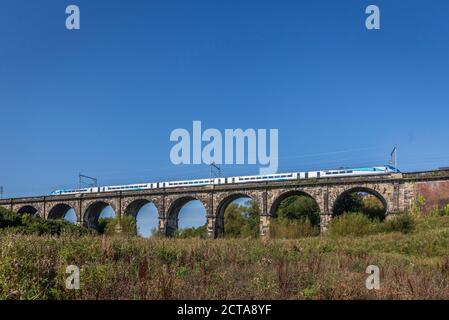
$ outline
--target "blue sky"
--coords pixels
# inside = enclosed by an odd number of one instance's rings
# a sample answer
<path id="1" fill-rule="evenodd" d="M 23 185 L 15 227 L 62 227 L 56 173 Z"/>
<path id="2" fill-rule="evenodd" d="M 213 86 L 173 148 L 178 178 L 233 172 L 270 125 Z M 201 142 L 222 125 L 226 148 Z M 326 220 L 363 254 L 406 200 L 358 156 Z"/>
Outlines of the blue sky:
<path id="1" fill-rule="evenodd" d="M 2 141 L 0 156 L 0 181 L 7 197 L 48 194 L 54 189 L 76 186 L 79 171 L 97 177 L 102 185 L 203 177 L 208 177 L 208 167 L 200 165 L 175 166 L 170 163 L 170 132 L 178 127 L 191 130 L 192 120 L 201 120 L 204 128 L 272 128 L 279 129 L 279 171 L 285 171 L 381 164 L 386 163 L 392 146 L 399 145 L 399 168 L 405 171 L 430 169 L 449 165 L 449 25 L 447 1 L 321 1 L 197 1 L 39 0 L 2 0 L 0 4 L 0 134 Z M 79 5 L 81 12 L 81 31 L 65 30 L 65 7 L 70 4 Z M 368 31 L 365 27 L 365 8 L 370 4 L 379 5 L 381 12 L 381 31 Z M 258 166 L 223 166 L 224 175 L 254 174 L 258 172 Z"/>

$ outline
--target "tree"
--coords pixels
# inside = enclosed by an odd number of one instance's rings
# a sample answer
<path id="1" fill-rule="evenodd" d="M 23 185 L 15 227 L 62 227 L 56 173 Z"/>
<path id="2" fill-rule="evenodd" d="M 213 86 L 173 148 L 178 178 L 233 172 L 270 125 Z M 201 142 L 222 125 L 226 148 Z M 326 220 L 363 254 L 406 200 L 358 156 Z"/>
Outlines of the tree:
<path id="1" fill-rule="evenodd" d="M 290 196 L 283 200 L 280 204 L 276 213 L 275 214 L 275 218 L 286 220 L 295 220 L 308 219 L 313 226 L 317 226 L 320 221 L 320 215 L 319 217 L 320 210 L 318 206 L 315 201 L 311 198 L 307 196 Z"/>
<path id="2" fill-rule="evenodd" d="M 198 227 L 192 227 L 181 229 L 176 230 L 174 237 L 179 238 L 205 238 L 206 234 L 207 223 L 203 225 Z"/>
<path id="3" fill-rule="evenodd" d="M 258 237 L 259 233 L 259 226 L 260 214 L 258 206 L 256 202 L 250 200 L 243 205 L 239 205 L 235 203 L 231 203 L 226 209 L 224 215 L 224 236 L 227 238 L 246 238 L 250 237 L 254 238 Z"/>
<path id="4" fill-rule="evenodd" d="M 100 234 L 113 235 L 117 233 L 118 229 L 118 225 L 120 224 L 120 230 L 122 235 L 134 236 L 137 235 L 137 227 L 136 222 L 133 216 L 129 215 L 124 215 L 120 221 L 119 217 L 117 216 L 113 218 L 100 218 L 98 222 L 98 231 Z"/>
<path id="5" fill-rule="evenodd" d="M 376 197 L 374 196 L 368 195 L 363 198 L 363 207 L 362 212 L 372 219 L 383 220 L 385 217 L 385 210 L 384 206 L 380 200 Z"/>
<path id="6" fill-rule="evenodd" d="M 344 213 L 357 212 L 362 212 L 363 210 L 364 205 L 363 204 L 363 200 L 362 196 L 358 193 L 353 193 L 349 194 L 346 194 L 339 198 L 335 204 L 333 211 L 333 216 L 338 216 Z"/>
<path id="7" fill-rule="evenodd" d="M 338 199 L 334 207 L 333 215 L 336 216 L 342 215 L 344 213 L 363 213 L 371 219 L 383 220 L 385 216 L 385 209 L 383 204 L 377 197 L 367 193 L 359 192 L 355 192 L 353 193 L 344 195 Z"/>

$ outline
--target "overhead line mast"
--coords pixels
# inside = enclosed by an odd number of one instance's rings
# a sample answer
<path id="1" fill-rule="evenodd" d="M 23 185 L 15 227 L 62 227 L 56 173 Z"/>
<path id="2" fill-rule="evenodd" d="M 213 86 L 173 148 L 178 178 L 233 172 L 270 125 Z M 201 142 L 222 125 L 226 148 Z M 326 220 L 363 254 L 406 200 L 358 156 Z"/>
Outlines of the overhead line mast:
<path id="1" fill-rule="evenodd" d="M 211 163 L 210 166 L 210 180 L 213 180 L 215 178 L 220 178 L 221 176 L 221 168 L 217 165 L 215 163 Z"/>
<path id="2" fill-rule="evenodd" d="M 79 173 L 79 188 L 80 190 L 83 186 L 83 185 L 87 187 L 96 187 L 98 186 L 98 182 L 97 178 L 95 178 Z M 86 180 L 88 181 L 90 182 L 86 182 Z"/>
<path id="3" fill-rule="evenodd" d="M 398 165 L 397 161 L 397 157 L 398 149 L 397 145 L 395 145 L 390 155 L 390 159 L 389 163 L 397 170 L 398 170 L 397 164 Z"/>

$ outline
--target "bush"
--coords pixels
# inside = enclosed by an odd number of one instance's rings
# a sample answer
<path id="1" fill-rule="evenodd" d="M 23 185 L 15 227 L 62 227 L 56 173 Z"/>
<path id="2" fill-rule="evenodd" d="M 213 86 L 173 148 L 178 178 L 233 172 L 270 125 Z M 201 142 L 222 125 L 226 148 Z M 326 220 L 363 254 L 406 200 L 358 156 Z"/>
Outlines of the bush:
<path id="1" fill-rule="evenodd" d="M 272 238 L 293 239 L 298 238 L 315 236 L 319 235 L 320 231 L 318 226 L 313 226 L 309 219 L 305 218 L 297 220 L 293 220 L 276 218 L 271 221 L 270 226 L 270 237 Z"/>
<path id="2" fill-rule="evenodd" d="M 206 223 L 205 225 L 198 227 L 193 227 L 181 229 L 177 229 L 174 234 L 175 239 L 176 238 L 205 238 L 206 234 Z"/>
<path id="3" fill-rule="evenodd" d="M 309 220 L 312 226 L 318 226 L 320 222 L 319 208 L 315 201 L 311 198 L 307 196 L 290 196 L 285 199 L 281 202 L 277 211 L 274 216 L 276 218 L 292 220 L 302 220 L 306 219 Z"/>
<path id="4" fill-rule="evenodd" d="M 119 228 L 120 218 L 117 216 L 113 218 L 100 218 L 98 222 L 98 229 L 97 227 L 99 233 L 111 236 L 115 234 L 119 231 L 122 235 L 133 236 L 137 236 L 137 227 L 136 222 L 133 216 L 128 215 L 124 215 L 121 219 L 121 228 Z"/>
<path id="5" fill-rule="evenodd" d="M 359 236 L 368 235 L 376 232 L 376 226 L 378 222 L 371 220 L 369 217 L 362 213 L 345 213 L 331 220 L 329 227 L 329 234 L 332 236 Z"/>
<path id="6" fill-rule="evenodd" d="M 250 201 L 245 205 L 239 205 L 235 203 L 231 203 L 226 209 L 224 215 L 224 238 L 257 238 L 259 235 L 259 227 L 260 213 L 256 204 L 254 201 Z"/>
<path id="7" fill-rule="evenodd" d="M 400 214 L 391 219 L 381 224 L 380 223 L 378 227 L 379 231 L 388 232 L 400 232 L 406 234 L 411 232 L 415 230 L 416 225 L 415 220 L 410 214 Z"/>
<path id="8" fill-rule="evenodd" d="M 444 216 L 449 216 L 449 204 L 448 204 L 441 210 L 441 214 L 439 215 Z"/>
<path id="9" fill-rule="evenodd" d="M 0 208 L 0 229 L 4 228 L 13 227 L 19 226 L 22 225 L 22 221 L 21 217 L 17 214 L 15 214 L 3 208 Z"/>
<path id="10" fill-rule="evenodd" d="M 39 216 L 24 214 L 22 215 L 11 212 L 0 207 L 0 232 L 25 234 L 46 235 L 60 235 L 64 234 L 83 235 L 91 234 L 94 232 L 84 227 L 75 225 L 67 221 L 61 220 L 47 220 L 43 219 Z"/>
<path id="11" fill-rule="evenodd" d="M 415 218 L 409 214 L 399 214 L 387 221 L 371 220 L 366 214 L 358 213 L 347 213 L 333 219 L 330 223 L 329 233 L 334 236 L 360 236 L 381 233 L 400 232 L 406 234 L 415 230 L 416 226 Z"/>
<path id="12" fill-rule="evenodd" d="M 448 204 L 442 208 L 435 208 L 428 213 L 428 215 L 437 216 L 449 216 L 449 204 Z"/>

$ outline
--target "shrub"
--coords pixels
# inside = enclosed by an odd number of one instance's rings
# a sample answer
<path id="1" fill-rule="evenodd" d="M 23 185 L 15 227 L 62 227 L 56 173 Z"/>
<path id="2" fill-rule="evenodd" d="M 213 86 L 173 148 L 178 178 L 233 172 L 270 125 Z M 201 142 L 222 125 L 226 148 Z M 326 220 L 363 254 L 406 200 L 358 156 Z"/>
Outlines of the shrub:
<path id="1" fill-rule="evenodd" d="M 442 208 L 436 207 L 438 208 L 435 208 L 428 213 L 428 215 L 437 216 L 449 216 L 449 204 L 448 204 Z"/>
<path id="2" fill-rule="evenodd" d="M 359 236 L 368 235 L 376 232 L 376 225 L 379 223 L 370 219 L 369 217 L 362 213 L 345 213 L 332 219 L 329 225 L 329 234 L 332 236 Z"/>
<path id="3" fill-rule="evenodd" d="M 24 234 L 49 235 L 57 235 L 68 234 L 81 235 L 92 234 L 93 231 L 83 227 L 75 225 L 67 221 L 61 220 L 46 220 L 38 216 L 26 214 L 20 215 L 1 208 L 0 209 L 0 231 L 4 232 Z"/>
<path id="4" fill-rule="evenodd" d="M 406 234 L 411 232 L 415 229 L 416 225 L 415 220 L 412 215 L 404 213 L 405 214 L 399 214 L 392 218 L 392 219 L 378 225 L 378 227 L 379 231 L 388 232 L 400 232 Z"/>
<path id="5" fill-rule="evenodd" d="M 277 211 L 275 214 L 276 218 L 292 220 L 301 220 L 306 219 L 310 222 L 312 226 L 318 226 L 320 222 L 319 208 L 315 201 L 311 198 L 307 196 L 290 196 L 285 199 L 281 202 Z"/>
<path id="6" fill-rule="evenodd" d="M 22 221 L 20 216 L 9 211 L 3 208 L 0 208 L 0 228 L 14 227 L 22 225 Z"/>
<path id="7" fill-rule="evenodd" d="M 134 217 L 128 215 L 124 215 L 121 219 L 117 216 L 113 218 L 100 218 L 98 221 L 98 233 L 108 235 L 110 236 L 115 235 L 119 230 L 122 235 L 133 236 L 137 235 L 137 226 Z M 120 224 L 120 229 L 119 227 Z"/>
<path id="8" fill-rule="evenodd" d="M 440 215 L 445 216 L 449 216 L 449 204 L 447 204 L 442 210 L 442 214 Z"/>
<path id="9" fill-rule="evenodd" d="M 415 216 L 417 216 L 421 215 L 426 204 L 426 198 L 422 195 L 417 196 L 415 199 L 412 203 L 410 210 L 410 213 Z"/>
<path id="10" fill-rule="evenodd" d="M 174 234 L 175 239 L 176 238 L 205 238 L 206 234 L 206 223 L 205 225 L 198 227 L 193 227 L 181 229 L 177 229 Z"/>
<path id="11" fill-rule="evenodd" d="M 254 201 L 250 201 L 245 205 L 239 205 L 235 203 L 231 203 L 226 209 L 224 215 L 224 238 L 257 238 L 259 235 L 259 227 L 260 213 L 257 206 Z"/>
<path id="12" fill-rule="evenodd" d="M 271 221 L 270 226 L 270 237 L 273 238 L 291 239 L 298 238 L 315 236 L 319 235 L 320 230 L 318 226 L 313 226 L 309 219 L 306 218 L 295 220 L 276 218 Z"/>

